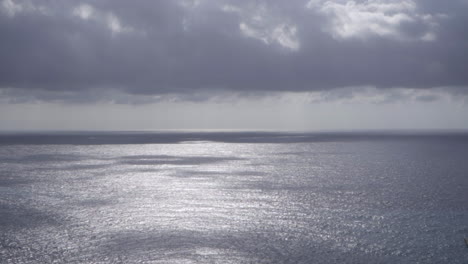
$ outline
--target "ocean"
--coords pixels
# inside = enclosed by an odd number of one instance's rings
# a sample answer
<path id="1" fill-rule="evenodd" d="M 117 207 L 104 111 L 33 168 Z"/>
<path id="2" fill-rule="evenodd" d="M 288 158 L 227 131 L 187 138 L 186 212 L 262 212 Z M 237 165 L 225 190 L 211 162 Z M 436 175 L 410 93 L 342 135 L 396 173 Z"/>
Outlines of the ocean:
<path id="1" fill-rule="evenodd" d="M 295 133 L 251 132 L 67 132 L 45 133 L 5 133 L 0 135 L 0 263 L 468 263 L 468 248 L 464 241 L 468 236 L 468 133 Z"/>

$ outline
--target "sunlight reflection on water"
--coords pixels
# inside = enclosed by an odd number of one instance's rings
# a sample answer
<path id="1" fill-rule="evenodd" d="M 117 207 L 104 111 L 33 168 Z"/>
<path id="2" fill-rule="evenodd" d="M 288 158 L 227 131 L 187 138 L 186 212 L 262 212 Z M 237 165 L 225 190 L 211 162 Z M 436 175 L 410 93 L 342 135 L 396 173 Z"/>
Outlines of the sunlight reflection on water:
<path id="1" fill-rule="evenodd" d="M 466 196 L 459 187 L 468 186 L 463 174 L 468 168 L 459 156 L 444 160 L 435 152 L 421 151 L 404 143 L 391 144 L 378 142 L 283 144 L 248 144 L 191 142 L 178 144 L 76 146 L 69 145 L 9 146 L 0 149 L 2 180 L 0 185 L 1 223 L 0 252 L 4 260 L 28 263 L 45 262 L 135 262 L 186 263 L 196 262 L 239 263 L 331 263 L 335 262 L 350 263 L 362 262 L 385 263 L 443 262 L 460 263 L 468 256 L 458 240 L 468 234 Z"/>

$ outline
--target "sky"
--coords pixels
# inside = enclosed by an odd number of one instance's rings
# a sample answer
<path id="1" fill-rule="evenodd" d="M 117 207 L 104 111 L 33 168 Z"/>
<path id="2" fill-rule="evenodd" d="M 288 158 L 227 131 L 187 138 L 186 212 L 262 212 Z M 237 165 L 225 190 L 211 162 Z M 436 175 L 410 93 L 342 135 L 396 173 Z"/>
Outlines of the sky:
<path id="1" fill-rule="evenodd" d="M 0 130 L 157 130 L 162 129 L 285 130 L 454 129 L 468 129 L 468 5 L 468 0 L 354 0 L 288 0 L 163 0 L 159 1 L 97 0 L 70 1 L 56 0 L 0 0 Z"/>

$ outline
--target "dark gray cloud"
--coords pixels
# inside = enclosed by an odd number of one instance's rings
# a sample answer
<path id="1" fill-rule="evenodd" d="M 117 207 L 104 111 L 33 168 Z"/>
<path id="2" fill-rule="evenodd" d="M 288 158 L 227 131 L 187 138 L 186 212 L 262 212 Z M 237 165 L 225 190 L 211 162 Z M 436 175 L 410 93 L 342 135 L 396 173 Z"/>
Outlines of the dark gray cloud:
<path id="1" fill-rule="evenodd" d="M 468 35 L 464 26 L 468 24 L 468 2 L 464 0 L 442 1 L 433 0 L 355 1 L 324 1 L 320 0 L 302 1 L 218 1 L 204 0 L 182 1 L 104 0 L 100 1 L 0 0 L 0 87 L 9 89 L 7 94 L 25 94 L 45 100 L 51 100 L 67 98 L 81 102 L 111 95 L 110 89 L 133 95 L 156 95 L 179 94 L 190 97 L 194 93 L 208 94 L 212 91 L 245 92 L 296 91 L 316 91 L 344 87 L 373 86 L 379 88 L 405 87 L 409 88 L 464 87 L 468 85 L 467 63 L 468 59 Z"/>

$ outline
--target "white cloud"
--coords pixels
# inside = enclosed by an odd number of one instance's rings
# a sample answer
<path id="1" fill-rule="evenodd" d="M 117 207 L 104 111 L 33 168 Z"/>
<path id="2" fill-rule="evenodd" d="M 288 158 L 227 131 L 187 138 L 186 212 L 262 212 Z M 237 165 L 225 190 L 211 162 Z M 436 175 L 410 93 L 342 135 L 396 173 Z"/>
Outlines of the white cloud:
<path id="1" fill-rule="evenodd" d="M 77 16 L 84 20 L 88 20 L 93 14 L 94 12 L 94 8 L 91 6 L 87 4 L 81 4 L 73 9 L 73 15 Z"/>
<path id="2" fill-rule="evenodd" d="M 180 5 L 186 8 L 195 8 L 199 6 L 201 3 L 202 5 L 202 0 L 182 0 L 178 2 Z"/>
<path id="3" fill-rule="evenodd" d="M 263 5 L 252 5 L 242 6 L 224 5 L 220 7 L 222 11 L 235 14 L 239 16 L 241 21 L 239 24 L 240 31 L 247 37 L 253 38 L 261 41 L 267 45 L 277 44 L 284 48 L 294 51 L 297 51 L 300 47 L 300 43 L 297 36 L 297 27 L 287 19 L 275 14 L 272 10 Z"/>
<path id="4" fill-rule="evenodd" d="M 9 16 L 13 16 L 22 11 L 23 10 L 23 6 L 11 0 L 3 0 L 1 4 L 2 8 Z"/>
<path id="5" fill-rule="evenodd" d="M 294 26 L 290 26 L 285 24 L 281 24 L 274 29 L 272 33 L 272 38 L 279 43 L 279 44 L 292 50 L 298 50 L 299 48 L 299 43 L 296 36 L 297 30 L 298 29 Z"/>
<path id="6" fill-rule="evenodd" d="M 240 8 L 235 6 L 226 4 L 227 5 L 224 5 L 220 8 L 225 12 L 227 12 L 238 13 L 242 11 Z"/>
<path id="7" fill-rule="evenodd" d="M 256 28 L 251 26 L 246 23 L 242 22 L 239 26 L 240 30 L 245 36 L 257 39 L 268 45 L 276 43 L 283 47 L 291 50 L 296 51 L 300 48 L 300 44 L 296 37 L 297 29 L 295 26 L 291 26 L 286 24 L 282 24 L 278 25 L 273 28 Z"/>
<path id="8" fill-rule="evenodd" d="M 73 9 L 72 14 L 86 21 L 91 20 L 98 23 L 104 24 L 112 33 L 112 34 L 116 34 L 136 31 L 131 26 L 123 25 L 121 21 L 114 13 L 110 12 L 103 12 L 96 9 L 92 6 L 87 4 L 80 4 Z"/>
<path id="9" fill-rule="evenodd" d="M 371 35 L 375 35 L 403 40 L 411 40 L 434 41 L 437 37 L 434 31 L 438 24 L 436 19 L 441 15 L 433 16 L 429 14 L 419 14 L 416 3 L 412 0 L 396 0 L 392 1 L 372 0 L 362 2 L 350 1 L 330 1 L 310 0 L 306 6 L 307 8 L 315 10 L 327 16 L 329 20 L 328 26 L 324 29 L 338 39 L 355 38 L 365 38 Z M 421 34 L 411 35 L 404 32 L 402 26 L 406 23 L 415 23 L 423 25 L 426 31 Z"/>
<path id="10" fill-rule="evenodd" d="M 129 32 L 133 30 L 131 27 L 126 26 L 122 26 L 122 25 L 118 17 L 112 13 L 108 13 L 106 19 L 107 24 L 108 28 L 113 32 L 111 33 L 116 33 Z"/>
<path id="11" fill-rule="evenodd" d="M 262 41 L 266 44 L 268 44 L 268 39 L 264 36 L 261 34 L 263 33 L 257 30 L 256 30 L 245 23 L 241 23 L 240 22 L 239 27 L 242 33 L 246 36 L 258 39 Z"/>
<path id="12" fill-rule="evenodd" d="M 45 6 L 39 5 L 38 6 L 36 2 L 26 1 L 4 0 L 0 2 L 0 9 L 8 15 L 8 16 L 13 17 L 20 13 L 25 12 L 35 12 L 39 13 L 43 15 L 49 15 L 51 12 L 51 10 Z"/>

